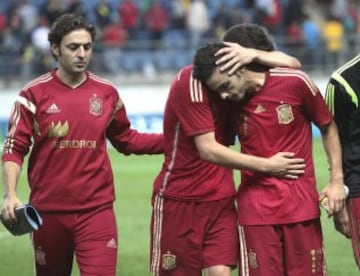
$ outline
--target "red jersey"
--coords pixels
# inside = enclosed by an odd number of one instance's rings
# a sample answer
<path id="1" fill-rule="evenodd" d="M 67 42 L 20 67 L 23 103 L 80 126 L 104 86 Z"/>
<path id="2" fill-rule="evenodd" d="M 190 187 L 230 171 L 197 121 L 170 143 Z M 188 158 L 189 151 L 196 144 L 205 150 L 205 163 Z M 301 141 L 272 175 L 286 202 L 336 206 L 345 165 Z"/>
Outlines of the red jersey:
<path id="1" fill-rule="evenodd" d="M 225 106 L 226 102 L 222 100 L 214 93 L 209 93 L 207 89 L 197 80 L 192 77 L 192 66 L 187 66 L 180 71 L 172 83 L 169 95 L 166 104 L 164 116 L 164 126 L 165 160 L 161 170 L 154 183 L 154 192 L 169 198 L 180 200 L 207 201 L 217 200 L 223 198 L 235 195 L 235 188 L 231 169 L 227 168 L 202 160 L 199 155 L 198 151 L 194 142 L 194 136 L 210 132 L 214 132 L 218 142 L 224 144 L 230 144 L 224 136 L 228 121 Z"/>
<path id="2" fill-rule="evenodd" d="M 304 72 L 298 70 L 279 68 L 275 68 L 266 73 L 265 83 L 261 90 L 253 94 L 245 103 L 241 112 L 239 133 L 241 141 L 241 149 L 243 153 L 259 156 L 269 157 L 281 151 L 294 152 L 296 157 L 304 158 L 306 163 L 305 173 L 296 180 L 289 180 L 251 171 L 243 171 L 241 175 L 241 184 L 238 191 L 238 210 L 240 223 L 244 225 L 278 224 L 298 222 L 318 217 L 320 215 L 312 155 L 312 122 L 319 127 L 329 124 L 332 120 L 332 116 L 328 110 L 321 94 L 315 85 Z"/>
<path id="3" fill-rule="evenodd" d="M 32 145 L 28 168 L 28 179 L 31 190 L 30 195 L 30 202 L 40 210 L 53 211 L 73 211 L 86 209 L 109 203 L 115 200 L 112 172 L 107 152 L 107 137 L 116 149 L 126 154 L 133 153 L 158 153 L 163 152 L 163 144 L 162 135 L 150 134 L 141 134 L 130 128 L 130 123 L 116 89 L 108 82 L 88 72 L 85 81 L 75 88 L 71 88 L 59 80 L 53 71 L 36 79 L 22 89 L 14 105 L 9 123 L 9 131 L 5 140 L 2 161 L 13 161 L 21 165 L 24 157 Z"/>

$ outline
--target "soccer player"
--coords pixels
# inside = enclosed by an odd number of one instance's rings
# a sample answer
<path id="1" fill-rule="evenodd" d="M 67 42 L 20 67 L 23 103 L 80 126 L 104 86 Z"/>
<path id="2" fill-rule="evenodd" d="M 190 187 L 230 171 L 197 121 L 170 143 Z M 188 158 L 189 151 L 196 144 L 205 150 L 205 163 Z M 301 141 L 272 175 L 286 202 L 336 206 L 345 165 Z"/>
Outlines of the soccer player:
<path id="1" fill-rule="evenodd" d="M 354 257 L 357 265 L 360 270 L 360 156 L 359 152 L 360 142 L 360 128 L 359 124 L 360 118 L 359 102 L 360 94 L 360 81 L 359 77 L 360 67 L 360 55 L 358 55 L 333 72 L 327 86 L 325 97 L 328 107 L 333 114 L 338 127 L 342 151 L 342 155 L 344 175 L 344 181 L 349 189 L 349 198 L 343 212 L 334 215 L 335 228 L 347 237 L 351 238 Z"/>
<path id="2" fill-rule="evenodd" d="M 32 237 L 37 276 L 71 275 L 74 253 L 82 275 L 91 275 L 114 276 L 116 272 L 118 239 L 116 223 L 113 208 L 115 198 L 113 176 L 107 150 L 107 138 L 120 153 L 151 154 L 164 153 L 163 135 L 139 133 L 131 128 L 124 105 L 115 87 L 109 82 L 87 71 L 92 54 L 95 28 L 76 15 L 64 14 L 55 21 L 48 36 L 52 53 L 57 63 L 57 68 L 33 80 L 20 91 L 13 108 L 9 122 L 9 129 L 4 145 L 2 160 L 3 164 L 2 168 L 4 191 L 4 200 L 1 211 L 2 215 L 6 220 L 15 221 L 14 208 L 23 205 L 15 193 L 24 157 L 31 150 L 28 165 L 28 179 L 30 187 L 30 202 L 42 213 L 43 225 L 39 231 L 34 232 Z"/>
<path id="3" fill-rule="evenodd" d="M 304 172 L 303 160 L 298 158 L 290 159 L 294 155 L 289 152 L 280 153 L 268 159 L 245 155 L 227 147 L 234 141 L 234 133 L 225 134 L 232 128 L 228 106 L 216 93 L 209 93 L 208 89 L 192 76 L 192 66 L 188 65 L 181 70 L 172 82 L 165 109 L 164 119 L 165 160 L 161 170 L 154 182 L 153 195 L 151 265 L 152 275 L 170 275 L 175 276 L 186 275 L 197 276 L 204 271 L 206 276 L 230 276 L 232 268 L 236 267 L 238 259 L 238 250 L 239 246 L 235 205 L 235 187 L 231 168 L 254 170 L 279 176 L 293 178 Z M 278 52 L 269 53 L 255 50 L 243 49 L 243 59 L 230 49 L 229 55 L 235 58 L 235 65 L 247 59 L 263 61 L 262 56 L 268 63 L 273 57 L 272 64 L 278 62 L 280 55 L 284 65 L 292 64 L 293 58 Z"/>
<path id="4" fill-rule="evenodd" d="M 313 82 L 303 71 L 286 68 L 267 68 L 261 65 L 254 63 L 241 67 L 232 75 L 220 71 L 216 63 L 219 56 L 214 56 L 224 45 L 220 43 L 206 46 L 198 50 L 195 57 L 193 76 L 203 82 L 212 91 L 223 99 L 236 102 L 239 109 L 237 133 L 240 139 L 242 153 L 265 157 L 271 156 L 278 151 L 287 151 L 294 152 L 295 156 L 304 158 L 306 165 L 305 173 L 296 179 L 282 179 L 256 171 L 242 170 L 240 184 L 237 197 L 240 243 L 240 275 L 263 276 L 289 275 L 293 276 L 314 275 L 326 275 L 320 219 L 319 198 L 316 187 L 312 155 L 312 144 L 311 121 L 320 128 L 324 146 L 330 166 L 330 182 L 322 192 L 329 200 L 331 214 L 339 212 L 343 208 L 345 200 L 340 147 L 336 126 L 318 89 Z M 265 29 L 255 24 L 240 24 L 228 30 L 224 39 L 228 41 L 236 41 L 243 46 L 257 48 L 270 51 L 274 49 L 273 41 Z"/>

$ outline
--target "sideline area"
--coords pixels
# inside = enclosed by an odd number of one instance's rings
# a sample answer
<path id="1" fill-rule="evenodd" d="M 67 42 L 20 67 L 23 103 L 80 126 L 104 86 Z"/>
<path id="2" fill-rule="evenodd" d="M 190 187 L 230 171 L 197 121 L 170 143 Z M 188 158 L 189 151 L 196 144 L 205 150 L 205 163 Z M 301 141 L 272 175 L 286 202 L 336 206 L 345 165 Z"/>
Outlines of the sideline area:
<path id="1" fill-rule="evenodd" d="M 163 84 L 159 85 L 152 84 L 150 85 L 143 85 L 119 86 L 118 89 L 121 97 L 125 104 L 127 112 L 133 128 L 143 132 L 155 132 L 159 133 L 162 132 L 163 112 L 170 84 L 170 81 L 168 86 Z M 4 141 L 4 137 L 7 131 L 7 124 L 13 103 L 16 98 L 19 91 L 12 88 L 11 89 L 0 91 L 0 101 L 1 105 L 0 112 L 0 145 Z M 324 95 L 328 78 L 315 78 L 314 80 L 320 90 Z M 313 127 L 313 131 L 314 137 L 318 137 L 320 134 L 319 130 L 315 127 Z"/>

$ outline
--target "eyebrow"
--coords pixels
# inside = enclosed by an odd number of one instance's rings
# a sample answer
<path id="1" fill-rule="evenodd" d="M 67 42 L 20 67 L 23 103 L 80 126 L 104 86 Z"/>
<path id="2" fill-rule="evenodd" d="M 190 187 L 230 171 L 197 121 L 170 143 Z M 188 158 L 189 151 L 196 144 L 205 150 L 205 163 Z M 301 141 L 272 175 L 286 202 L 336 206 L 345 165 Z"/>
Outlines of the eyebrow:
<path id="1" fill-rule="evenodd" d="M 72 42 L 68 44 L 65 46 L 71 47 L 76 46 L 74 47 L 87 46 L 91 46 L 92 44 L 92 42 L 82 43 L 81 43 Z"/>
<path id="2" fill-rule="evenodd" d="M 216 91 L 221 92 L 228 88 L 229 86 L 229 81 L 225 81 L 227 82 L 221 83 L 217 88 L 216 86 Z"/>

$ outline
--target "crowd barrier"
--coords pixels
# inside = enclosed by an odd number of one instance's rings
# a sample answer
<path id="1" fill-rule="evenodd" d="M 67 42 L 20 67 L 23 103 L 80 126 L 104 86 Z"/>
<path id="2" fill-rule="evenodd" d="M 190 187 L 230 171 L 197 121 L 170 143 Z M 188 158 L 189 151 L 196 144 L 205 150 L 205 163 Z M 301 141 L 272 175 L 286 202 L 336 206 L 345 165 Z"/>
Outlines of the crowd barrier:
<path id="1" fill-rule="evenodd" d="M 118 87 L 120 95 L 125 104 L 129 118 L 132 124 L 132 127 L 142 132 L 153 132 L 158 133 L 162 132 L 163 114 L 165 104 L 170 84 L 168 86 L 164 85 L 132 86 Z M 0 112 L 0 143 L 4 142 L 4 137 L 7 131 L 7 124 L 9 115 L 14 101 L 18 93 L 19 92 L 12 89 L 0 92 L 0 101 L 1 105 Z M 324 78 L 314 79 L 323 94 L 326 87 L 327 79 Z M 314 137 L 318 137 L 320 134 L 319 130 L 315 127 L 313 127 L 313 133 Z"/>

